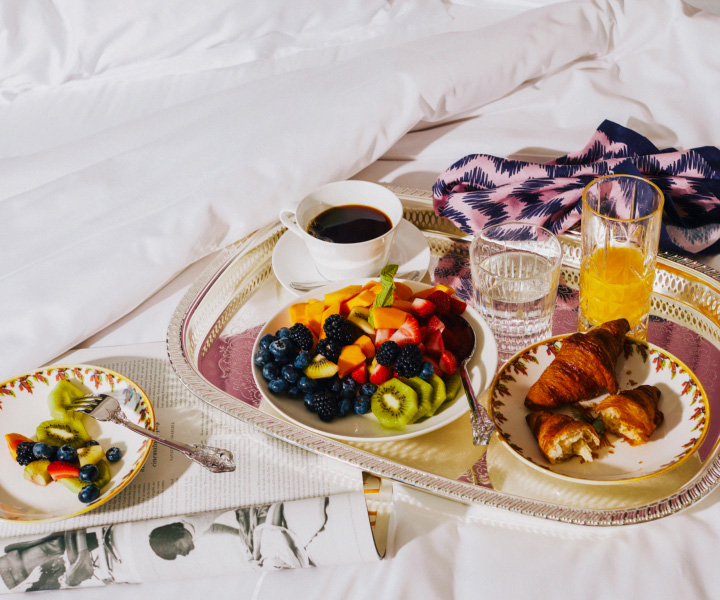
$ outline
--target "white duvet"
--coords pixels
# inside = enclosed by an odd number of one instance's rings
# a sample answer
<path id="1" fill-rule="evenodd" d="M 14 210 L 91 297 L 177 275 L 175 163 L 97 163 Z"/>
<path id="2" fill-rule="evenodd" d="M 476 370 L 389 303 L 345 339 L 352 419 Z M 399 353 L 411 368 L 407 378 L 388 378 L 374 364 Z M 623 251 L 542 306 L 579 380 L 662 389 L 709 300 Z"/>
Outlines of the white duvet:
<path id="1" fill-rule="evenodd" d="M 580 148 L 604 117 L 628 124 L 616 107 L 639 106 L 639 126 L 656 127 L 667 139 L 653 139 L 683 146 L 716 142 L 720 134 L 708 87 L 717 90 L 718 52 L 703 51 L 704 44 L 718 45 L 718 17 L 671 0 L 531 2 L 409 0 L 404 2 L 313 0 L 128 2 L 4 0 L 0 10 L 0 381 L 43 364 L 133 310 L 191 263 L 263 225 L 322 183 L 354 176 L 400 183 L 414 168 L 428 185 L 437 173 L 467 152 L 511 153 L 540 147 L 559 153 Z M 664 93 L 687 102 L 661 103 Z"/>

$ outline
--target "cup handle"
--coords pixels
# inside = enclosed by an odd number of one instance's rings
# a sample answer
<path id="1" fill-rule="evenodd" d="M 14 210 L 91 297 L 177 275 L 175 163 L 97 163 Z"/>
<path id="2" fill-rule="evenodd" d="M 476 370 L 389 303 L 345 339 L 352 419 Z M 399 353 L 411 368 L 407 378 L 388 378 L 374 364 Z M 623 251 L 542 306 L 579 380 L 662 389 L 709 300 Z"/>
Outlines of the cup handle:
<path id="1" fill-rule="evenodd" d="M 297 235 L 301 237 L 303 232 L 297 224 L 295 214 L 293 211 L 285 209 L 280 211 L 279 218 L 282 224 L 290 230 Z"/>

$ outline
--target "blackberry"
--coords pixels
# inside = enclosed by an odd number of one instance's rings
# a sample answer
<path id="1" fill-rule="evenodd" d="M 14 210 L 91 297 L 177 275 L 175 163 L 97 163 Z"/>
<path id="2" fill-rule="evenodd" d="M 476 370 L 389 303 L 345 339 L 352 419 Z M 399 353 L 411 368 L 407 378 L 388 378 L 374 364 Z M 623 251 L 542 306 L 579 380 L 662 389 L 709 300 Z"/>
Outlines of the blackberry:
<path id="1" fill-rule="evenodd" d="M 330 422 L 338 415 L 338 396 L 328 392 L 319 392 L 315 394 L 314 408 L 316 412 L 321 420 L 325 422 Z"/>
<path id="2" fill-rule="evenodd" d="M 340 343 L 336 340 L 328 337 L 319 341 L 316 348 L 317 352 L 326 358 L 331 362 L 337 364 L 342 347 Z"/>
<path id="3" fill-rule="evenodd" d="M 417 376 L 421 372 L 423 360 L 421 351 L 417 345 L 409 344 L 402 348 L 395 363 L 395 369 L 400 376 L 409 378 Z"/>
<path id="4" fill-rule="evenodd" d="M 357 337 L 357 331 L 354 325 L 342 316 L 337 314 L 332 314 L 324 321 L 323 328 L 328 338 L 337 340 L 342 347 L 353 343 Z"/>
<path id="5" fill-rule="evenodd" d="M 312 348 L 314 340 L 311 332 L 308 327 L 301 323 L 296 323 L 290 327 L 288 337 L 294 342 L 298 349 L 308 351 Z"/>
<path id="6" fill-rule="evenodd" d="M 375 357 L 378 364 L 388 367 L 392 367 L 396 360 L 400 352 L 400 347 L 395 341 L 386 341 L 377 349 Z"/>
<path id="7" fill-rule="evenodd" d="M 38 459 L 33 452 L 33 448 L 36 442 L 20 442 L 16 449 L 16 460 L 21 466 L 25 466 L 32 462 Z"/>

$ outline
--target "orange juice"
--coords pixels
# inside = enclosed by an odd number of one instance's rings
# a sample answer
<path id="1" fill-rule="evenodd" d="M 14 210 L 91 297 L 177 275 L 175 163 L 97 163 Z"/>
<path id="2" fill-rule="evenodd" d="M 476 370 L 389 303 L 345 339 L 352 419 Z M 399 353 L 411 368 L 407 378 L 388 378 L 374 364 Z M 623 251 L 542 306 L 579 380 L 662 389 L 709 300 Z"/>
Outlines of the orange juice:
<path id="1" fill-rule="evenodd" d="M 654 278 L 654 269 L 648 268 L 646 272 L 643 263 L 643 256 L 637 248 L 611 246 L 606 250 L 601 248 L 586 258 L 581 266 L 580 281 L 580 307 L 583 316 L 594 325 L 625 317 L 629 321 L 631 329 L 635 328 L 649 312 L 650 296 Z"/>

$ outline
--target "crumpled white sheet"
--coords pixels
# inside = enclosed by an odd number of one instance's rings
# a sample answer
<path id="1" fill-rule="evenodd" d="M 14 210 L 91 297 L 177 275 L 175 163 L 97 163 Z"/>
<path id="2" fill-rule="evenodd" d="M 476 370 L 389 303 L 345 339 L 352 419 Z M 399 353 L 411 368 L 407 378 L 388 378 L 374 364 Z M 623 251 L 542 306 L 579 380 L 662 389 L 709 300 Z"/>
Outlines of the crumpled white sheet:
<path id="1" fill-rule="evenodd" d="M 337 6 L 328 0 L 304 7 L 286 0 L 263 3 L 222 3 L 209 10 L 196 4 L 127 3 L 122 6 L 94 2 L 31 4 L 8 2 L 0 6 L 0 17 L 8 31 L 0 55 L 0 223 L 4 224 L 0 245 L 0 380 L 42 364 L 126 314 L 191 263 L 276 218 L 277 213 L 325 182 L 347 178 L 373 162 L 416 125 L 462 117 L 534 80 L 622 45 L 624 35 L 635 45 L 654 32 L 649 26 L 623 31 L 625 20 L 638 20 L 618 0 L 576 1 L 524 11 L 516 5 L 508 15 L 488 2 L 473 8 L 424 0 L 407 3 L 357 2 Z"/>

